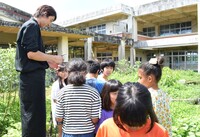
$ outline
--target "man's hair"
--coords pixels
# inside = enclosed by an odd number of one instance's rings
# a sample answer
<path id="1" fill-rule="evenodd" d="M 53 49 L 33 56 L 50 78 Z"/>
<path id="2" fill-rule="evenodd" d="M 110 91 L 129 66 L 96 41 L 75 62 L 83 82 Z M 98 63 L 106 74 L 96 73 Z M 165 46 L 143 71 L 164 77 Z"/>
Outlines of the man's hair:
<path id="1" fill-rule="evenodd" d="M 94 74 L 96 74 L 99 70 L 100 72 L 100 63 L 97 61 L 92 60 L 88 60 L 87 63 L 88 68 L 87 66 L 88 70 L 88 72 Z"/>
<path id="2" fill-rule="evenodd" d="M 57 17 L 57 14 L 55 10 L 52 6 L 47 5 L 43 5 L 39 7 L 36 11 L 33 16 L 37 18 L 43 16 L 49 17 L 50 16 L 54 16 L 55 17 L 54 20 L 55 21 Z"/>

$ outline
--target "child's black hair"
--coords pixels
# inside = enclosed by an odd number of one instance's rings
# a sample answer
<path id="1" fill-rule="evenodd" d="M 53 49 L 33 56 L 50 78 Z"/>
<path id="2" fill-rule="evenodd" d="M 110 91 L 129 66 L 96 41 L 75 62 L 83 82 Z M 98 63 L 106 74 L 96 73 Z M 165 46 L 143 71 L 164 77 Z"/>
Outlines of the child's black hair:
<path id="1" fill-rule="evenodd" d="M 115 68 L 115 63 L 112 59 L 106 58 L 108 59 L 105 59 L 101 62 L 100 67 L 103 72 L 104 68 L 108 66 L 113 67 L 113 71 Z"/>
<path id="2" fill-rule="evenodd" d="M 156 57 L 158 58 L 153 58 L 148 62 L 144 63 L 140 65 L 139 69 L 142 69 L 144 71 L 145 75 L 149 76 L 149 75 L 153 74 L 154 75 L 157 82 L 157 84 L 160 80 L 162 75 L 162 69 L 164 61 L 164 58 L 162 57 Z"/>
<path id="3" fill-rule="evenodd" d="M 63 63 L 58 66 L 57 72 L 67 72 L 67 62 Z M 60 76 L 56 76 L 58 77 L 59 87 L 60 89 L 64 87 L 63 83 L 62 82 L 62 78 Z M 67 83 L 67 77 L 64 81 L 64 82 L 67 86 L 68 81 Z"/>
<path id="4" fill-rule="evenodd" d="M 119 90 L 119 89 L 122 85 L 122 84 L 121 82 L 117 80 L 112 79 L 110 80 L 109 80 L 105 83 L 103 88 L 102 91 L 101 95 L 102 101 L 102 109 L 104 109 L 108 111 L 111 110 L 111 103 L 110 96 L 110 92 L 115 92 Z"/>
<path id="5" fill-rule="evenodd" d="M 80 58 L 75 58 L 77 59 L 73 59 L 69 62 L 68 66 L 68 70 L 67 68 L 69 74 L 68 77 L 68 83 L 71 84 L 76 85 L 74 86 L 79 86 L 83 84 L 85 84 L 86 80 L 85 76 L 87 72 L 87 65 L 85 61 L 84 61 Z"/>
<path id="6" fill-rule="evenodd" d="M 125 124 L 131 127 L 140 127 L 147 123 L 147 119 L 149 118 L 151 119 L 151 123 L 149 128 L 147 132 L 151 131 L 151 130 L 153 127 L 155 122 L 158 122 L 155 112 L 154 112 L 150 93 L 146 87 L 138 83 L 132 83 L 132 85 L 128 86 L 123 86 L 119 89 L 118 94 L 116 101 L 116 104 L 113 115 L 114 121 L 117 125 L 118 127 L 123 129 L 124 130 L 123 124 Z M 120 117 L 120 122 L 119 120 Z"/>
<path id="7" fill-rule="evenodd" d="M 88 60 L 87 62 L 88 68 L 88 72 L 94 74 L 95 74 L 100 71 L 100 63 L 97 61 L 92 60 Z"/>

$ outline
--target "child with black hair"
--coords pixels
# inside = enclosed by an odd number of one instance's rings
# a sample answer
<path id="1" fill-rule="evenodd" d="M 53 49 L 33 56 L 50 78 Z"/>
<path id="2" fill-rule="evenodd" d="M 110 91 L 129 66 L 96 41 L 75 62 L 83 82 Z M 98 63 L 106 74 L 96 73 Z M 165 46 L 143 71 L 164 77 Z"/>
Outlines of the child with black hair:
<path id="1" fill-rule="evenodd" d="M 67 63 L 63 63 L 59 65 L 57 71 L 56 69 L 57 79 L 52 85 L 51 92 L 51 103 L 52 119 L 54 127 L 56 127 L 57 125 L 55 117 L 55 112 L 57 100 L 57 96 L 59 91 L 60 91 L 60 89 L 67 85 L 67 79 L 68 75 L 67 68 Z M 61 134 L 62 132 L 62 131 L 61 127 L 58 126 L 58 133 Z"/>
<path id="2" fill-rule="evenodd" d="M 115 68 L 115 63 L 112 59 L 106 58 L 108 59 L 104 59 L 101 63 L 100 65 L 101 71 L 101 73 L 98 77 L 98 79 L 105 81 L 108 81 L 108 77 L 111 75 Z"/>
<path id="3" fill-rule="evenodd" d="M 99 94 L 96 89 L 84 83 L 86 82 L 87 64 L 81 59 L 74 59 L 69 62 L 67 72 L 68 70 L 69 75 L 68 76 L 68 85 L 61 89 L 61 90 L 58 95 L 58 98 L 56 108 L 56 117 L 57 123 L 58 125 L 63 124 L 62 129 L 63 133 L 62 137 L 93 137 L 94 135 L 95 124 L 97 123 L 100 117 L 101 113 L 101 99 Z"/>
<path id="4" fill-rule="evenodd" d="M 133 83 L 133 84 L 129 86 L 130 85 L 123 86 L 119 89 L 118 94 L 116 101 L 116 105 L 114 110 L 113 117 L 106 120 L 101 124 L 97 132 L 96 137 L 169 137 L 168 134 L 167 130 L 165 130 L 162 126 L 157 123 L 157 118 L 153 109 L 150 93 L 146 87 L 138 83 Z"/>
<path id="5" fill-rule="evenodd" d="M 52 85 L 51 92 L 51 99 L 52 115 L 54 127 L 56 126 L 55 115 L 55 110 L 57 99 L 57 95 L 61 88 L 62 88 L 67 85 L 67 77 L 68 75 L 66 66 L 63 62 L 60 66 L 59 64 L 57 71 L 56 69 L 57 79 Z"/>
<path id="6" fill-rule="evenodd" d="M 170 107 L 169 102 L 170 104 L 170 99 L 166 93 L 159 88 L 158 83 L 160 81 L 162 74 L 162 69 L 164 61 L 164 58 L 162 57 L 156 57 L 158 58 L 153 58 L 148 62 L 144 63 L 139 67 L 138 72 L 139 79 L 138 82 L 139 82 L 148 88 L 151 94 L 152 99 L 153 107 L 158 118 L 159 123 L 167 129 L 170 135 L 171 136 L 172 136 L 172 132 L 171 127 L 172 122 L 170 112 Z"/>
<path id="7" fill-rule="evenodd" d="M 95 132 L 97 131 L 99 127 L 103 122 L 104 121 L 107 119 L 112 117 L 113 116 L 113 112 L 115 105 L 118 92 L 119 88 L 123 85 L 122 84 L 121 82 L 117 80 L 111 79 L 112 80 L 108 80 L 105 84 L 102 91 L 101 95 L 102 103 L 102 108 L 101 117 L 96 126 Z"/>
<path id="8" fill-rule="evenodd" d="M 87 84 L 95 88 L 99 93 L 99 95 L 102 91 L 103 87 L 105 83 L 105 81 L 97 79 L 98 75 L 98 74 L 100 71 L 100 63 L 98 61 L 92 60 L 88 60 L 87 62 L 88 68 L 88 72 L 86 76 L 86 84 Z"/>

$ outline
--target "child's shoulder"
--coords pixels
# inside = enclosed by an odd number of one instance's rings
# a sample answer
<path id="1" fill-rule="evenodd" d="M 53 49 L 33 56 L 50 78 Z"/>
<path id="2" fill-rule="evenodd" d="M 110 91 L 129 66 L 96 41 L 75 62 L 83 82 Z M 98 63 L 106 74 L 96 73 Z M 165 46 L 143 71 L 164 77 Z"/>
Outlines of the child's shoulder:
<path id="1" fill-rule="evenodd" d="M 158 89 L 158 94 L 159 94 L 165 97 L 168 97 L 168 93 L 161 89 Z"/>
<path id="2" fill-rule="evenodd" d="M 155 122 L 154 127 L 153 126 L 152 132 L 155 132 L 156 134 L 156 136 L 161 136 L 165 135 L 165 137 L 166 137 L 170 136 L 168 135 L 168 131 L 161 125 L 160 124 Z"/>
<path id="3" fill-rule="evenodd" d="M 103 74 L 99 74 L 101 75 L 98 75 L 97 79 L 105 82 L 106 81 L 103 77 Z"/>
<path id="4" fill-rule="evenodd" d="M 115 124 L 114 119 L 113 121 L 113 117 L 112 117 L 110 118 L 109 118 L 103 121 L 104 122 L 100 125 L 108 125 L 110 128 L 110 126 L 114 126 Z"/>

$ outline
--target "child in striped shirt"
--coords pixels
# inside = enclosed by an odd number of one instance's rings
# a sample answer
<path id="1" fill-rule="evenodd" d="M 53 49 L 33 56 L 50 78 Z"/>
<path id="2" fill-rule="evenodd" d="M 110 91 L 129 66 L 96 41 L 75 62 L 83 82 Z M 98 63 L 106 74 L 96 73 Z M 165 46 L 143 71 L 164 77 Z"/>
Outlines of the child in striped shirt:
<path id="1" fill-rule="evenodd" d="M 100 117 L 101 113 L 101 101 L 100 96 L 97 90 L 90 86 L 85 84 L 86 78 L 85 78 L 87 67 L 86 63 L 81 59 L 75 59 L 71 61 L 70 61 L 67 69 L 69 74 L 68 77 L 68 84 L 66 87 L 62 88 L 58 95 L 56 110 L 56 119 L 58 124 L 63 124 L 62 129 L 63 133 L 62 137 L 94 137 L 94 133 L 95 125 L 98 121 Z"/>

